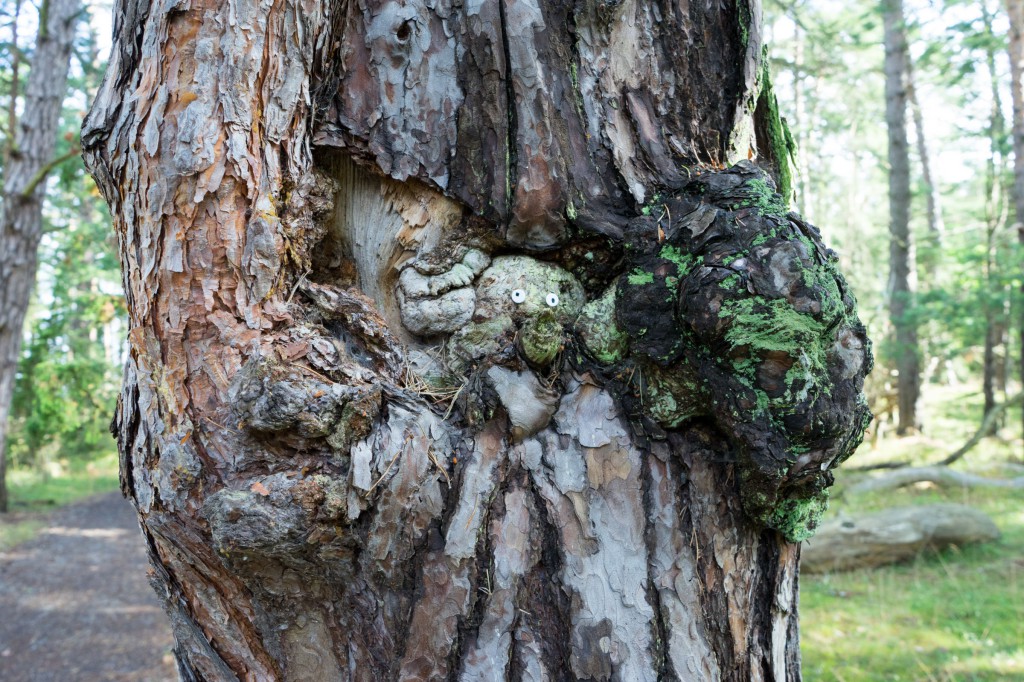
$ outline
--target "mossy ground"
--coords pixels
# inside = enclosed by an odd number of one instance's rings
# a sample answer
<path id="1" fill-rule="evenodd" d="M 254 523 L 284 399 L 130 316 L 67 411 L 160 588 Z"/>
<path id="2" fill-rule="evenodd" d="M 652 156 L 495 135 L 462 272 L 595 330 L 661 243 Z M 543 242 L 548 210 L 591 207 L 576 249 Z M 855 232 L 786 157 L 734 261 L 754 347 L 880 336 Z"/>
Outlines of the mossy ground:
<path id="1" fill-rule="evenodd" d="M 88 463 L 76 463 L 61 467 L 59 472 L 50 475 L 23 469 L 15 469 L 8 472 L 8 487 L 10 498 L 11 514 L 7 516 L 0 515 L 0 551 L 6 551 L 15 545 L 32 538 L 43 526 L 42 516 L 46 512 L 88 496 L 118 490 L 118 458 L 114 452 Z"/>
<path id="2" fill-rule="evenodd" d="M 910 564 L 839 574 L 801 576 L 801 643 L 805 681 L 853 682 L 921 681 L 952 682 L 1024 682 L 1024 501 L 1020 491 L 941 489 L 931 486 L 867 495 L 852 495 L 843 489 L 860 475 L 839 469 L 828 517 L 841 512 L 866 511 L 901 505 L 955 502 L 973 505 L 990 515 L 1004 534 L 1000 542 L 923 555 Z M 981 395 L 972 389 L 926 387 L 922 408 L 929 435 L 881 442 L 875 450 L 866 442 L 846 465 L 853 466 L 904 458 L 919 464 L 934 462 L 965 441 L 980 420 Z M 954 467 L 984 475 L 999 475 L 998 463 L 1021 458 L 1020 409 L 1010 413 L 1002 438 L 988 438 Z"/>

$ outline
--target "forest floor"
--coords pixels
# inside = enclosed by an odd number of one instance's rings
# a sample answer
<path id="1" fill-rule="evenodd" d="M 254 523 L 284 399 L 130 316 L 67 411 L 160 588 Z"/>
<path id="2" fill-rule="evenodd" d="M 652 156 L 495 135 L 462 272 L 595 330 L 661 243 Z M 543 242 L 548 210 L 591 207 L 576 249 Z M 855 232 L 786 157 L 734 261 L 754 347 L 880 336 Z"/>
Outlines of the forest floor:
<path id="1" fill-rule="evenodd" d="M 40 527 L 35 537 L 0 553 L 0 678 L 6 682 L 102 682 L 168 682 L 177 679 L 171 655 L 172 637 L 166 616 L 146 577 L 148 565 L 144 545 L 132 507 L 117 493 L 108 493 L 68 505 L 33 520 Z"/>
<path id="2" fill-rule="evenodd" d="M 928 417 L 925 435 L 881 440 L 874 449 L 868 442 L 838 472 L 829 515 L 856 514 L 900 506 L 955 502 L 970 505 L 988 514 L 1003 533 L 998 542 L 952 548 L 941 553 L 924 552 L 916 560 L 898 565 L 828 575 L 801 574 L 800 614 L 804 680 L 812 682 L 1024 682 L 1024 497 L 1019 490 L 1003 488 L 942 488 L 929 483 L 874 493 L 857 493 L 848 488 L 866 475 L 848 468 L 893 460 L 919 465 L 936 463 L 965 442 L 981 422 L 982 395 L 965 387 L 928 387 L 921 404 Z M 996 438 L 987 438 L 952 467 L 957 470 L 1001 479 L 1020 476 L 1022 447 L 1019 409 L 1014 409 Z"/>

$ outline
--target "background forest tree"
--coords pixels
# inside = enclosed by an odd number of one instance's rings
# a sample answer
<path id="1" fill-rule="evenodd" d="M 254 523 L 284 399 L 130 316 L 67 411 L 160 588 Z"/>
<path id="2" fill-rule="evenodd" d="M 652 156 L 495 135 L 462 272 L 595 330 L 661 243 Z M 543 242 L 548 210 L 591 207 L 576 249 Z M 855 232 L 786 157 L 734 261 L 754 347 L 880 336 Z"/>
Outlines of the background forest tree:
<path id="1" fill-rule="evenodd" d="M 55 472 L 110 452 L 105 433 L 120 371 L 124 312 L 107 211 L 79 158 L 78 135 L 86 104 L 97 86 L 102 66 L 94 27 L 88 25 L 88 11 L 75 4 L 63 12 L 73 20 L 70 29 L 57 32 L 57 37 L 70 43 L 56 54 L 58 73 L 41 72 L 44 79 L 57 79 L 58 90 L 45 106 L 56 106 L 48 151 L 35 154 L 34 166 L 17 181 L 9 177 L 27 151 L 18 148 L 17 132 L 23 117 L 38 114 L 22 110 L 26 93 L 32 86 L 32 65 L 36 63 L 39 12 L 50 7 L 37 8 L 28 2 L 9 2 L 2 5 L 3 28 L 6 34 L 0 71 L 5 115 L 0 129 L 5 181 L 20 182 L 5 200 L 22 210 L 40 210 L 38 235 L 29 237 L 32 250 L 38 250 L 39 271 L 15 250 L 14 234 L 5 232 L 1 246 L 14 260 L 5 260 L 5 296 L 18 296 L 20 300 L 6 299 L 7 315 L 27 315 L 25 340 L 14 364 L 4 359 L 4 373 L 18 377 L 12 392 L 0 397 L 0 402 L 9 407 L 9 424 L 4 433 L 6 461 L 19 469 Z M 27 209 L 15 195 L 30 184 L 40 201 Z M 19 286 L 17 272 L 19 267 L 33 268 L 29 277 L 37 280 L 34 288 Z M 65 89 L 62 83 L 61 68 L 70 71 Z M 39 135 L 25 137 L 36 145 Z"/>
<path id="2" fill-rule="evenodd" d="M 1021 261 L 1012 209 L 1009 118 L 1011 114 L 1006 13 L 998 1 L 904 4 L 909 57 L 905 86 L 912 97 L 906 114 L 911 174 L 910 232 L 916 242 L 918 279 L 916 302 L 903 314 L 920 331 L 917 352 L 921 359 L 922 387 L 978 382 L 989 386 L 986 410 L 1014 393 L 1019 381 L 1020 341 L 1012 330 L 1019 327 Z M 774 50 L 773 63 L 778 75 L 781 108 L 793 124 L 803 166 L 798 175 L 797 203 L 826 224 L 857 290 L 872 337 L 881 342 L 871 392 L 879 421 L 873 428 L 885 430 L 897 418 L 896 359 L 901 351 L 890 331 L 888 272 L 877 265 L 888 258 L 888 216 L 878 198 L 884 196 L 887 176 L 885 144 L 882 32 L 884 3 L 797 3 L 769 3 Z M 930 415 L 924 413 L 920 424 L 927 436 Z"/>

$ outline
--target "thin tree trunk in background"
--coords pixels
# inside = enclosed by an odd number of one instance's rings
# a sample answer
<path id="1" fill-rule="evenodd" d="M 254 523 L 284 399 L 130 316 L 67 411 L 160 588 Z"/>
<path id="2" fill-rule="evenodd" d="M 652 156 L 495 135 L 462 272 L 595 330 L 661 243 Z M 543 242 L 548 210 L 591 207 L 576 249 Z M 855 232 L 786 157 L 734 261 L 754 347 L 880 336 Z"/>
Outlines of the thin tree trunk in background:
<path id="1" fill-rule="evenodd" d="M 911 317 L 916 287 L 916 271 L 914 247 L 909 222 L 910 198 L 910 172 L 906 120 L 907 98 L 904 81 L 908 56 L 902 0 L 883 0 L 884 19 L 886 118 L 888 133 L 890 228 L 890 273 L 888 290 L 891 323 L 895 333 L 899 402 L 898 435 L 903 435 L 917 428 L 917 405 L 920 389 L 920 370 L 916 324 Z"/>
<path id="2" fill-rule="evenodd" d="M 183 680 L 207 680 L 799 680 L 796 543 L 815 526 L 834 468 L 858 445 L 868 415 L 861 391 L 871 352 L 848 289 L 814 228 L 793 215 L 749 156 L 782 177 L 787 154 L 774 96 L 765 84 L 758 3 L 540 3 L 533 0 L 464 3 L 298 1 L 183 4 L 158 12 L 144 0 L 120 0 L 111 65 L 82 132 L 86 160 L 114 215 L 130 322 L 130 353 L 116 419 L 123 491 L 135 504 L 176 638 L 175 655 Z"/>
<path id="3" fill-rule="evenodd" d="M 808 157 L 804 151 L 807 146 L 805 100 L 803 90 L 807 76 L 804 70 L 805 37 L 799 23 L 794 20 L 793 85 L 793 114 L 794 118 L 792 127 L 797 149 L 794 177 L 796 178 L 795 211 L 806 214 L 808 209 L 810 188 L 808 178 Z"/>
<path id="4" fill-rule="evenodd" d="M 1014 215 L 1019 245 L 1024 251 L 1024 0 L 1007 0 L 1006 4 L 1009 18 L 1009 57 L 1011 73 L 1011 92 L 1013 112 L 1012 125 L 1012 133 L 1014 157 L 1014 178 L 1013 189 Z M 1018 304 L 1019 366 L 1021 385 L 1024 386 L 1024 300 Z M 1022 431 L 1024 431 L 1024 411 L 1022 411 Z M 1024 262 L 1017 266 L 1024 270 Z M 1024 297 L 1024 283 L 1020 294 Z"/>
<path id="5" fill-rule="evenodd" d="M 14 147 L 4 169 L 2 215 L 0 219 L 0 364 L 0 512 L 8 509 L 6 481 L 6 436 L 22 335 L 22 328 L 36 274 L 37 252 L 42 233 L 42 208 L 45 191 L 45 176 L 53 158 L 68 75 L 71 50 L 80 9 L 79 0 L 44 0 L 40 13 L 41 25 L 26 86 L 22 114 L 13 135 Z"/>
<path id="6" fill-rule="evenodd" d="M 944 228 L 940 204 L 940 194 L 933 178 L 925 131 L 923 114 L 917 98 L 916 78 L 912 60 L 908 53 L 907 58 L 906 84 L 908 101 L 911 109 L 916 135 L 917 149 L 921 164 L 922 178 L 925 186 L 929 249 L 929 276 L 934 279 L 941 254 Z"/>
<path id="7" fill-rule="evenodd" d="M 996 395 L 997 385 L 1003 373 L 999 372 L 998 345 L 1006 346 L 1007 325 L 1002 301 L 996 299 L 1003 290 L 998 286 L 997 267 L 998 235 L 1005 221 L 1004 210 L 1005 197 L 1002 179 L 1004 161 L 1001 144 L 1005 129 L 995 51 L 990 40 L 986 45 L 986 65 L 990 80 L 991 102 L 989 129 L 990 154 L 986 162 L 985 196 L 986 248 L 985 273 L 985 297 L 984 301 L 986 330 L 983 358 L 983 385 L 984 403 L 983 416 L 989 414 L 997 404 Z M 982 21 L 987 35 L 993 38 L 992 17 L 985 0 L 981 4 Z"/>
<path id="8" fill-rule="evenodd" d="M 11 20 L 11 36 L 10 40 L 11 62 L 11 77 L 7 117 L 8 138 L 5 145 L 3 158 L 5 166 L 8 162 L 15 146 L 15 132 L 17 125 L 17 105 L 20 86 L 21 51 L 19 41 L 18 26 L 22 4 L 22 0 L 16 0 Z"/>

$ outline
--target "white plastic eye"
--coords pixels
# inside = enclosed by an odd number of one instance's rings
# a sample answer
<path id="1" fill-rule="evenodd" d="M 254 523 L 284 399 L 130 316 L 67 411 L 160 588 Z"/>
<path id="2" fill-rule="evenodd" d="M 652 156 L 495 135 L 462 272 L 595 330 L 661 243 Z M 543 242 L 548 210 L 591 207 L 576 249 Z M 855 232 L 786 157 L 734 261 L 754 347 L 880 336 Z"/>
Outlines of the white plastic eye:
<path id="1" fill-rule="evenodd" d="M 515 289 L 511 294 L 511 299 L 515 304 L 519 304 L 523 303 L 526 299 L 526 291 L 522 289 Z"/>
<path id="2" fill-rule="evenodd" d="M 546 304 L 550 307 L 555 307 L 559 304 L 559 299 L 558 295 L 550 291 L 546 296 L 545 300 Z"/>

